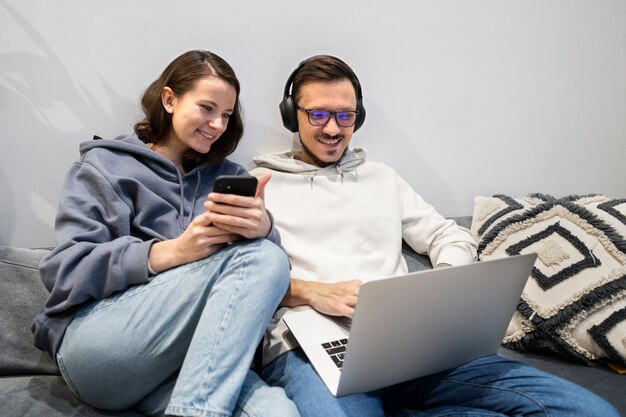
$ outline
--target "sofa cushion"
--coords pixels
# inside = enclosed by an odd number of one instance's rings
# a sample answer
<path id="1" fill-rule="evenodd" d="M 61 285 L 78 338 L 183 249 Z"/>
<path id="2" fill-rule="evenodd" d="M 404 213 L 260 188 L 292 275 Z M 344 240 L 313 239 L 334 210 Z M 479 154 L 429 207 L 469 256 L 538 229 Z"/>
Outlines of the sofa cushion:
<path id="1" fill-rule="evenodd" d="M 614 372 L 607 367 L 592 367 L 583 365 L 580 361 L 568 359 L 554 352 L 544 350 L 540 351 L 524 352 L 517 350 L 512 350 L 505 347 L 501 347 L 499 353 L 504 356 L 527 364 L 536 368 L 573 382 L 593 392 L 608 401 L 617 408 L 620 413 L 625 417 L 626 405 L 626 397 L 624 394 L 624 376 Z"/>
<path id="2" fill-rule="evenodd" d="M 80 401 L 71 391 L 61 376 L 49 375 L 41 375 L 37 376 L 24 376 L 0 377 L 0 403 L 3 416 L 40 417 L 100 417 L 105 416 L 128 417 L 139 417 L 143 415 L 133 411 L 109 412 L 93 408 Z"/>
<path id="3" fill-rule="evenodd" d="M 36 349 L 33 345 L 33 336 L 30 329 L 31 324 L 35 316 L 44 303 L 48 294 L 40 279 L 38 269 L 39 262 L 49 251 L 6 247 L 0 247 L 0 375 L 41 374 L 57 374 L 58 370 L 53 360 L 45 353 Z"/>
<path id="4" fill-rule="evenodd" d="M 509 326 L 504 342 L 507 346 L 522 349 L 547 347 L 562 354 L 586 361 L 608 360 L 626 366 L 626 243 L 626 200 L 615 200 L 599 195 L 555 197 L 539 194 L 535 194 L 522 198 L 514 198 L 502 195 L 491 197 L 475 197 L 472 228 L 479 240 L 479 256 L 482 261 L 522 253 L 537 253 L 538 257 L 517 309 Z"/>

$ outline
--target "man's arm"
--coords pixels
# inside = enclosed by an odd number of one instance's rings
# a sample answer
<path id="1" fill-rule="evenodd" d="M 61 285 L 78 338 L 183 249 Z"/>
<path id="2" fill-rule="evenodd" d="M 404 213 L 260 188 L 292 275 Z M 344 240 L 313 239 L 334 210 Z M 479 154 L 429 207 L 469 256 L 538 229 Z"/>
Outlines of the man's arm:
<path id="1" fill-rule="evenodd" d="M 291 307 L 307 305 L 322 313 L 334 316 L 341 316 L 352 317 L 362 282 L 358 280 L 354 280 L 331 283 L 325 283 L 314 281 L 308 281 L 292 278 L 289 288 L 280 306 Z"/>
<path id="2" fill-rule="evenodd" d="M 398 186 L 398 195 L 401 206 L 402 226 L 402 236 L 409 246 L 419 253 L 428 255 L 436 267 L 467 264 L 475 261 L 477 245 L 475 238 L 470 231 L 460 226 L 452 220 L 447 219 L 437 212 L 433 206 L 429 204 L 404 180 L 396 174 L 396 182 Z"/>

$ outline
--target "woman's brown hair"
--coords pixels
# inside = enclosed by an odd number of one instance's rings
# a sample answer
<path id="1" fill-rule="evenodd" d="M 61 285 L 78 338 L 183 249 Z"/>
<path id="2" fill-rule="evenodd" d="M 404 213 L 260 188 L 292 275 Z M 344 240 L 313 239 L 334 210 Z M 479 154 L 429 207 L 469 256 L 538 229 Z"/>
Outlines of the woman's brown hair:
<path id="1" fill-rule="evenodd" d="M 223 59 L 212 52 L 201 50 L 192 50 L 181 55 L 171 62 L 159 77 L 144 92 L 141 102 L 142 108 L 145 115 L 144 119 L 134 125 L 134 131 L 143 142 L 157 144 L 166 137 L 172 126 L 171 115 L 165 111 L 160 97 L 164 87 L 169 87 L 176 96 L 181 96 L 193 89 L 197 81 L 208 76 L 214 76 L 226 82 L 234 87 L 236 91 L 236 97 L 234 110 L 228 121 L 227 128 L 217 141 L 213 143 L 210 150 L 206 155 L 191 150 L 183 157 L 183 167 L 188 171 L 201 163 L 209 161 L 215 163 L 222 161 L 235 150 L 243 134 L 243 125 L 239 100 L 240 84 L 231 66 Z"/>

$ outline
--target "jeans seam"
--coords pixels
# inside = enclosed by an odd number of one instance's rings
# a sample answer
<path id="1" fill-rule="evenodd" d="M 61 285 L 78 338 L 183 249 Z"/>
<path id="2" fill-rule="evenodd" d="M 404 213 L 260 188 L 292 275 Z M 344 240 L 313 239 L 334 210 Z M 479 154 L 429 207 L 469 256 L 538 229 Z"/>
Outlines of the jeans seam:
<path id="1" fill-rule="evenodd" d="M 71 378 L 68 373 L 66 368 L 61 354 L 57 352 L 56 358 L 57 366 L 64 380 L 76 397 L 81 398 L 77 389 Z"/>
<path id="2" fill-rule="evenodd" d="M 463 381 L 453 380 L 449 380 L 445 383 L 450 383 L 454 384 L 472 386 L 481 388 L 496 389 L 501 391 L 505 391 L 514 393 L 522 396 L 526 398 L 536 404 L 542 411 L 546 417 L 550 417 L 548 410 L 544 407 L 542 403 L 532 397 L 524 392 L 514 389 L 505 387 L 501 387 L 496 385 L 482 384 Z"/>
<path id="3" fill-rule="evenodd" d="M 215 351 L 220 344 L 225 334 L 226 328 L 224 324 L 226 317 L 230 315 L 234 305 L 231 299 L 239 293 L 240 289 L 240 284 L 242 280 L 242 274 L 245 269 L 245 256 L 241 256 L 241 250 L 237 249 L 232 258 L 239 260 L 228 267 L 236 271 L 237 283 L 231 294 L 229 301 L 221 320 L 219 328 L 220 329 L 218 337 L 215 338 L 209 354 L 212 357 Z M 206 383 L 203 388 L 206 397 L 209 390 L 209 384 L 215 383 L 209 379 Z M 207 369 L 208 373 L 212 371 L 212 369 Z"/>

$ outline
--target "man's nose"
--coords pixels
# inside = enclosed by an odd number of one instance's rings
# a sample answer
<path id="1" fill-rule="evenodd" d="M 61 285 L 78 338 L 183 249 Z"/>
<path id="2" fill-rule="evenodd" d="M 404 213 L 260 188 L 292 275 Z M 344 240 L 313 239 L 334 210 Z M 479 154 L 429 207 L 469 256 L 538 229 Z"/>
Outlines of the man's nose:
<path id="1" fill-rule="evenodd" d="M 329 120 L 323 129 L 323 132 L 331 136 L 334 136 L 341 132 L 340 126 L 337 123 L 335 117 L 331 116 Z"/>

